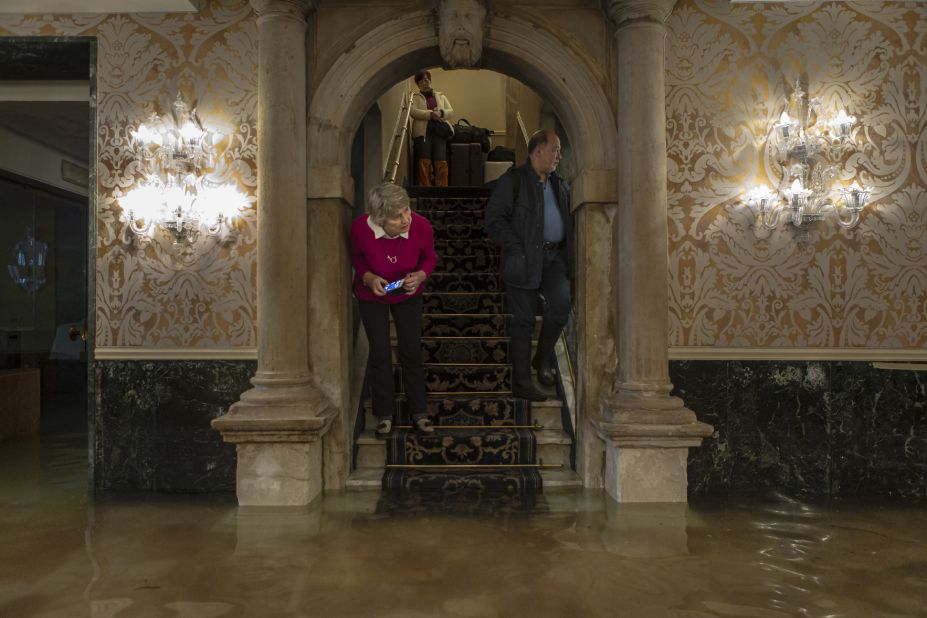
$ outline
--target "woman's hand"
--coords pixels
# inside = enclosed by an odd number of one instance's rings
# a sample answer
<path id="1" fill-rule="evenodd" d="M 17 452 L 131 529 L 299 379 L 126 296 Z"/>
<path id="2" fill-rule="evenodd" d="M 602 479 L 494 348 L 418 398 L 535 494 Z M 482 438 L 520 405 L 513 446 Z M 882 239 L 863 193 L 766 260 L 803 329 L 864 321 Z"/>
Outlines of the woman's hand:
<path id="1" fill-rule="evenodd" d="M 388 284 L 386 280 L 368 271 L 362 277 L 362 282 L 364 286 L 368 288 L 377 296 L 385 296 L 384 286 Z"/>
<path id="2" fill-rule="evenodd" d="M 403 281 L 403 289 L 405 289 L 408 294 L 413 294 L 417 289 L 427 278 L 426 274 L 420 270 L 407 274 Z"/>
<path id="3" fill-rule="evenodd" d="M 440 120 L 442 117 L 441 113 L 436 110 L 431 112 L 431 119 L 436 120 Z"/>

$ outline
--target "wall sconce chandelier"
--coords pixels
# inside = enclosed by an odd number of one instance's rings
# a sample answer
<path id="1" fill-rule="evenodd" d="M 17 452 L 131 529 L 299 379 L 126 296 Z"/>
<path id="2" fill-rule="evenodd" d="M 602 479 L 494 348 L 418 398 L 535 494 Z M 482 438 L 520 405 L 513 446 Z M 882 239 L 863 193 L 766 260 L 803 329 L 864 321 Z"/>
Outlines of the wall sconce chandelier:
<path id="1" fill-rule="evenodd" d="M 773 131 L 772 152 L 780 171 L 780 182 L 775 191 L 764 185 L 756 186 L 746 194 L 746 200 L 762 226 L 770 230 L 784 222 L 789 222 L 798 227 L 824 218 L 827 214 L 832 213 L 841 227 L 851 228 L 856 226 L 871 194 L 871 188 L 859 186 L 855 180 L 851 186 L 834 189 L 832 185 L 839 172 L 840 161 L 857 150 L 852 139 L 852 130 L 857 120 L 842 109 L 830 119 L 824 119 L 819 100 L 809 98 L 798 82 L 795 88 Z"/>
<path id="2" fill-rule="evenodd" d="M 222 159 L 218 147 L 223 138 L 221 132 L 205 130 L 196 112 L 179 95 L 173 104 L 171 121 L 167 122 L 155 114 L 131 133 L 136 167 L 142 178 L 131 190 L 119 198 L 123 220 L 138 237 L 153 237 L 159 227 L 170 233 L 175 244 L 193 244 L 202 233 L 218 237 L 228 231 L 230 222 L 248 203 L 248 199 L 233 182 L 224 180 L 220 163 Z"/>

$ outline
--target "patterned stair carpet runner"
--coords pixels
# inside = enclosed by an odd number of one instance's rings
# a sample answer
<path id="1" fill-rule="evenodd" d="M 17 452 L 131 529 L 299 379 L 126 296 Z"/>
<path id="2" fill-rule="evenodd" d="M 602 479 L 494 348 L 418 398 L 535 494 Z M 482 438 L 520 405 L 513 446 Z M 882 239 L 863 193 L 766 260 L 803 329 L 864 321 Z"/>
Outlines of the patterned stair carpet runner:
<path id="1" fill-rule="evenodd" d="M 387 464 L 404 466 L 412 464 L 429 466 L 417 468 L 387 467 L 382 482 L 383 489 L 407 495 L 438 495 L 442 501 L 468 500 L 487 501 L 503 495 L 523 506 L 530 506 L 541 489 L 541 476 L 536 468 L 517 466 L 536 463 L 536 441 L 532 425 L 529 403 L 511 396 L 511 372 L 507 357 L 506 317 L 498 272 L 498 251 L 482 231 L 485 197 L 419 197 L 415 210 L 432 222 L 439 261 L 438 269 L 431 277 L 424 300 L 423 348 L 429 410 L 436 425 L 444 426 L 428 437 L 409 429 L 397 429 L 387 442 Z M 400 404 L 399 425 L 411 424 Z M 398 394 L 402 390 L 398 368 L 395 378 Z"/>

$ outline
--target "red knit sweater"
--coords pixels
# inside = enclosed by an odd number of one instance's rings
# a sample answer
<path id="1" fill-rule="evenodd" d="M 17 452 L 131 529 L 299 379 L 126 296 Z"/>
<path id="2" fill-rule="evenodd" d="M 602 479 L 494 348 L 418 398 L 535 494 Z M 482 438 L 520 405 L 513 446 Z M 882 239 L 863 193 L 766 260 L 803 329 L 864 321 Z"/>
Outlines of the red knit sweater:
<path id="1" fill-rule="evenodd" d="M 365 301 L 375 301 L 390 304 L 407 300 L 411 296 L 405 293 L 388 295 L 381 297 L 375 296 L 370 289 L 363 285 L 362 278 L 366 272 L 371 272 L 391 282 L 404 278 L 408 273 L 422 270 L 429 278 L 437 263 L 437 257 L 435 253 L 432 227 L 427 219 L 413 212 L 407 239 L 402 237 L 390 238 L 384 236 L 377 239 L 374 232 L 367 223 L 368 215 L 359 216 L 352 224 L 350 236 L 351 240 L 351 253 L 354 270 L 353 290 L 357 299 Z M 421 284 L 412 296 L 423 293 L 424 284 Z"/>

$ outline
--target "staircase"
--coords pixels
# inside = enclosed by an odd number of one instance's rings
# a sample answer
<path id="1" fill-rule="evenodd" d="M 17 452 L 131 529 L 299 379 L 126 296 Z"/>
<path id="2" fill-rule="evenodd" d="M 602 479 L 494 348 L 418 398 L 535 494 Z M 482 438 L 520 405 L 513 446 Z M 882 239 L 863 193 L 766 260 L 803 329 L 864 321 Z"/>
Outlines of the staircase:
<path id="1" fill-rule="evenodd" d="M 563 402 L 572 387 L 569 374 L 550 390 L 547 402 L 528 402 L 511 396 L 511 370 L 507 362 L 508 338 L 504 296 L 498 272 L 498 249 L 483 233 L 483 211 L 487 198 L 486 190 L 453 188 L 427 191 L 417 199 L 413 209 L 427 218 L 434 228 L 438 267 L 426 285 L 422 343 L 430 413 L 438 428 L 433 436 L 416 435 L 405 412 L 398 363 L 395 372 L 399 426 L 387 441 L 374 437 L 375 420 L 367 398 L 356 419 L 355 466 L 348 480 L 348 488 L 370 488 L 459 494 L 501 492 L 509 495 L 541 492 L 542 487 L 581 485 L 572 469 L 573 431 Z"/>

